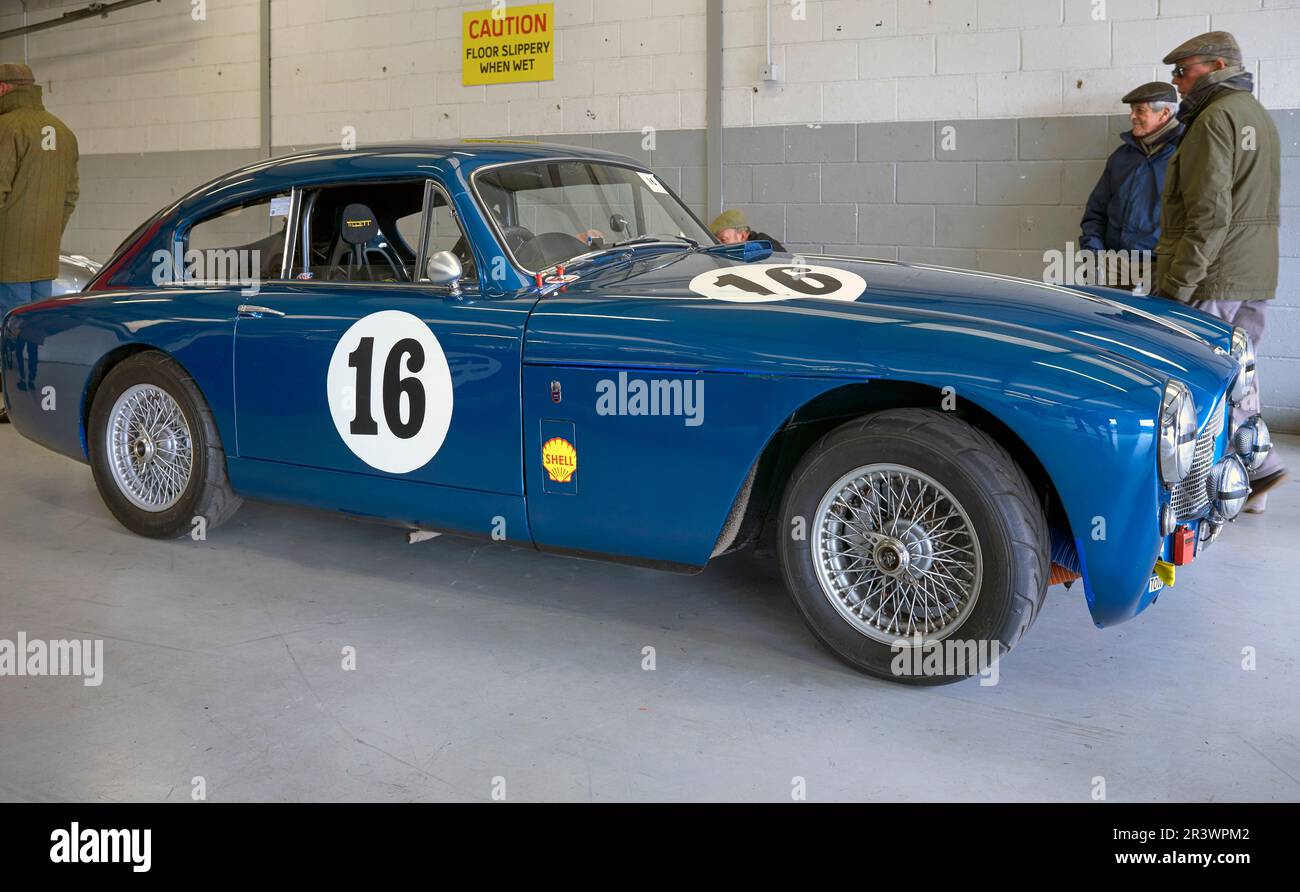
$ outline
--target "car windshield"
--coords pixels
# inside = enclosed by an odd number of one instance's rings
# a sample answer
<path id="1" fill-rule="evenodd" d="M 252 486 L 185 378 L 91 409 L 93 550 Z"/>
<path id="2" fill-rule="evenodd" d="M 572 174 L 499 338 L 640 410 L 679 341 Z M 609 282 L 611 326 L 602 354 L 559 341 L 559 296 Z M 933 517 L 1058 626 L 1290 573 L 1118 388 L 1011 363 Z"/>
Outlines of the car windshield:
<path id="1" fill-rule="evenodd" d="M 487 171 L 474 178 L 479 197 L 518 265 L 531 272 L 544 270 L 583 254 L 632 242 L 658 240 L 713 244 L 714 238 L 654 174 L 617 165 L 583 161 L 547 161 L 515 164 Z"/>

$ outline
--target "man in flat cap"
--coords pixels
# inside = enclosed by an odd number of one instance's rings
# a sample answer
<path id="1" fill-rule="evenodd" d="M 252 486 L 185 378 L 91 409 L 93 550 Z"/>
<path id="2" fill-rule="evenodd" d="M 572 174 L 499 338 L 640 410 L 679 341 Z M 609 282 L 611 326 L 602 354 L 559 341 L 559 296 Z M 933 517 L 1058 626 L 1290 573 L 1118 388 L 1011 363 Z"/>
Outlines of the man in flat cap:
<path id="1" fill-rule="evenodd" d="M 1184 302 L 1245 330 L 1257 346 L 1263 336 L 1266 301 L 1274 298 L 1278 281 L 1280 208 L 1280 137 L 1271 116 L 1253 95 L 1253 76 L 1242 67 L 1242 50 L 1230 32 L 1212 31 L 1193 38 L 1163 57 L 1166 64 L 1175 64 L 1172 81 L 1183 98 L 1178 116 L 1187 127 L 1167 172 L 1157 256 L 1157 294 Z M 1263 466 L 1251 475 L 1252 495 L 1245 510 L 1262 512 L 1267 492 L 1286 479 L 1287 471 L 1273 451 Z M 1233 411 L 1234 426 L 1260 411 L 1259 386 Z"/>
<path id="2" fill-rule="evenodd" d="M 61 236 L 78 198 L 78 146 L 74 135 L 63 122 L 43 108 L 41 86 L 35 85 L 32 70 L 22 63 L 0 63 L 0 318 L 19 304 L 51 296 L 53 281 L 58 275 L 58 258 Z M 0 408 L 0 422 L 7 421 L 7 412 Z"/>
<path id="3" fill-rule="evenodd" d="M 761 232 L 756 232 L 751 229 L 743 212 L 737 209 L 725 211 L 717 217 L 709 227 L 711 232 L 722 242 L 728 244 L 739 243 L 752 240 L 764 240 L 770 242 L 774 252 L 785 252 L 785 248 L 773 237 Z"/>
<path id="4" fill-rule="evenodd" d="M 1122 144 L 1110 155 L 1103 172 L 1088 201 L 1081 223 L 1080 247 L 1089 251 L 1142 252 L 1139 256 L 1148 257 L 1155 249 L 1160 232 L 1161 199 L 1167 167 L 1184 129 L 1176 115 L 1178 97 L 1174 86 L 1163 82 L 1151 82 L 1135 88 L 1120 100 L 1128 106 L 1132 129 L 1121 134 Z M 1110 278 L 1106 283 L 1125 287 L 1152 280 L 1134 270 L 1119 270 L 1120 275 Z"/>

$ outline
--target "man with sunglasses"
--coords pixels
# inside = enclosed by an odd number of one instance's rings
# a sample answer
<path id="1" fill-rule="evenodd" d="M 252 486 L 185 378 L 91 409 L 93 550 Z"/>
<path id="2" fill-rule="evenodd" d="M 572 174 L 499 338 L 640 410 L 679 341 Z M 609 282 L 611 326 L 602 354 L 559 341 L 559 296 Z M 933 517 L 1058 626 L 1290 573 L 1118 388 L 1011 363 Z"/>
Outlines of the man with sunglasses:
<path id="1" fill-rule="evenodd" d="M 1263 335 L 1266 302 L 1276 296 L 1279 256 L 1281 139 L 1270 114 L 1253 95 L 1253 76 L 1243 68 L 1241 48 L 1231 33 L 1214 30 L 1190 39 L 1165 56 L 1163 62 L 1174 65 L 1172 81 L 1182 98 L 1178 116 L 1186 129 L 1167 170 L 1157 254 L 1156 293 L 1191 305 L 1246 330 L 1257 347 Z M 1253 513 L 1263 512 L 1267 492 L 1285 480 L 1288 472 L 1273 452 L 1263 466 L 1250 476 L 1253 493 L 1245 509 Z M 1258 382 L 1254 393 L 1233 410 L 1233 427 L 1260 411 Z"/>

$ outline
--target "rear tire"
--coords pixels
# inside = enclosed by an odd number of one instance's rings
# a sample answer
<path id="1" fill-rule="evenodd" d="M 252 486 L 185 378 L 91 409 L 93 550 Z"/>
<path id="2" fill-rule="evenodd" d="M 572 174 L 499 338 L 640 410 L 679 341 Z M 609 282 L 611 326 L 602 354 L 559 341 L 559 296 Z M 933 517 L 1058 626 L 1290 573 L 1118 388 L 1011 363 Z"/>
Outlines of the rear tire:
<path id="1" fill-rule="evenodd" d="M 151 351 L 134 355 L 110 369 L 96 392 L 89 415 L 87 435 L 92 469 L 97 488 L 110 511 L 130 531 L 153 538 L 176 538 L 193 532 L 201 519 L 205 529 L 213 529 L 233 515 L 243 500 L 230 489 L 223 447 L 212 414 L 195 382 L 179 364 L 161 352 Z"/>
<path id="2" fill-rule="evenodd" d="M 1044 512 L 1025 473 L 998 443 L 978 429 L 941 411 L 908 409 L 880 412 L 843 425 L 826 435 L 805 454 L 790 478 L 782 503 L 779 553 L 785 583 L 809 628 L 835 655 L 860 671 L 886 679 L 914 684 L 946 684 L 990 669 L 988 664 L 1012 649 L 1032 624 L 1045 597 L 1050 565 L 1050 540 Z M 937 652 L 952 658 L 958 651 L 977 658 L 975 665 L 947 659 L 930 664 L 926 655 Z"/>

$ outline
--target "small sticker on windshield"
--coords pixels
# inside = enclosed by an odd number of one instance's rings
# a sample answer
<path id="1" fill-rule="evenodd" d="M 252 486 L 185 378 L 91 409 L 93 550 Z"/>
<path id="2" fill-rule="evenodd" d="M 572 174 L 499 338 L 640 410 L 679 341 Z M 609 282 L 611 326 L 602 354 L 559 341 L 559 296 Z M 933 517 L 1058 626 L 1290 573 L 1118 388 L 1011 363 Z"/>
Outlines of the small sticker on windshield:
<path id="1" fill-rule="evenodd" d="M 291 200 L 289 196 L 273 197 L 270 202 L 270 217 L 287 216 L 290 212 L 290 202 Z"/>
<path id="2" fill-rule="evenodd" d="M 652 191 L 663 194 L 667 194 L 667 190 L 653 173 L 637 172 L 641 178 Z"/>

